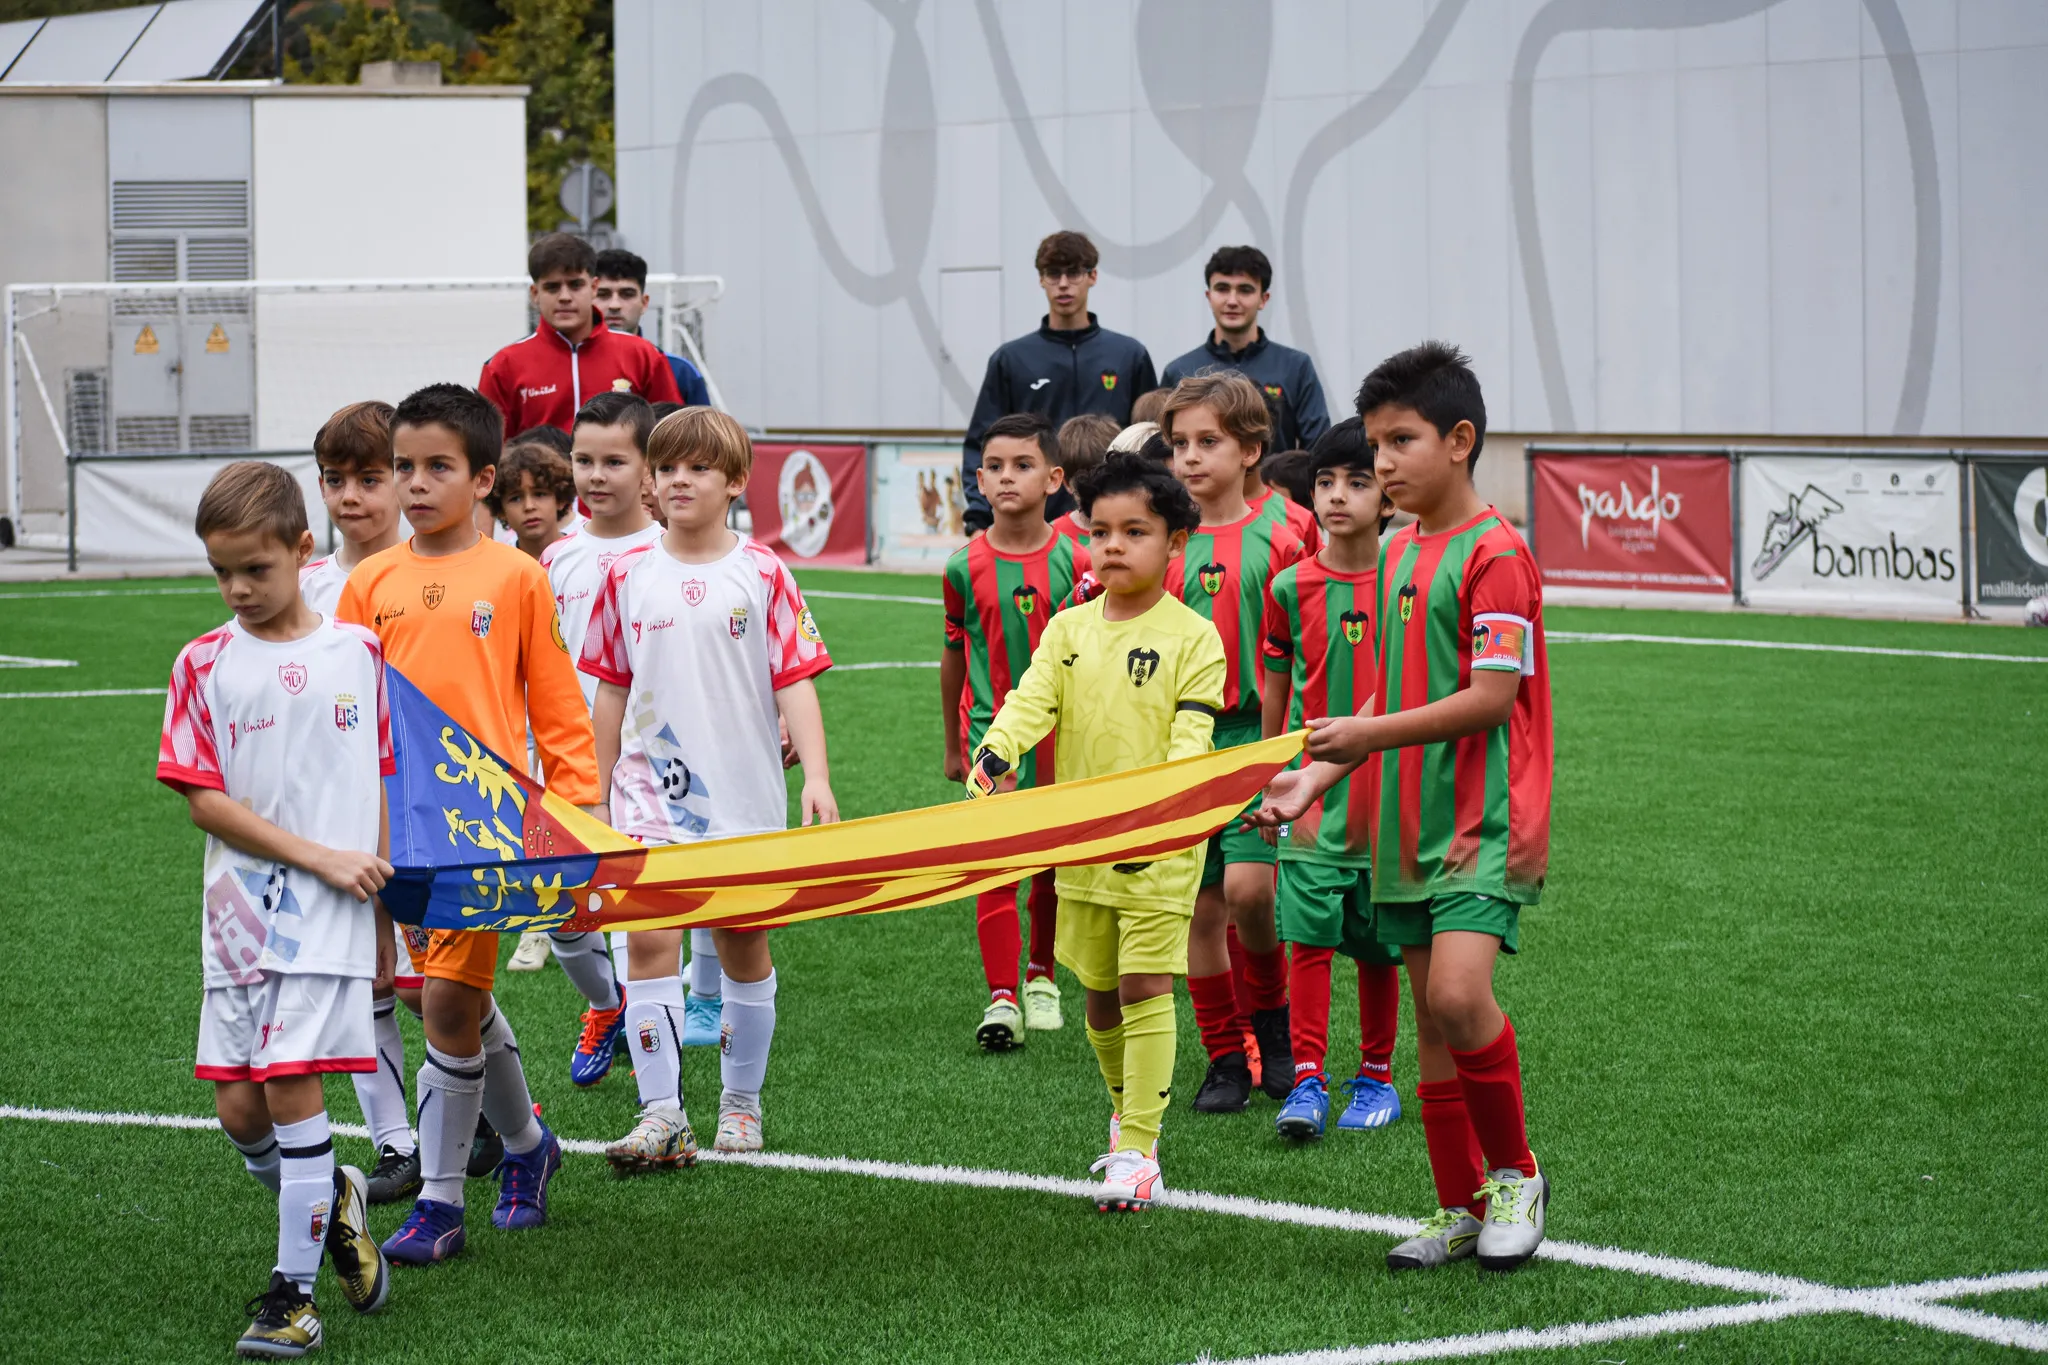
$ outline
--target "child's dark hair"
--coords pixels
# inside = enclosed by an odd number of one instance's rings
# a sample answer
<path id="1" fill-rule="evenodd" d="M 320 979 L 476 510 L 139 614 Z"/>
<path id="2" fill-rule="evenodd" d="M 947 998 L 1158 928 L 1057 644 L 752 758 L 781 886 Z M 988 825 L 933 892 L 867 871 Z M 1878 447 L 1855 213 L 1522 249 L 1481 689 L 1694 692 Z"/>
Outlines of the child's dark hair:
<path id="1" fill-rule="evenodd" d="M 1034 441 L 1043 457 L 1052 465 L 1060 465 L 1061 459 L 1052 424 L 1043 414 L 1030 412 L 1008 414 L 997 419 L 984 431 L 982 438 L 984 451 L 989 440 L 993 438 L 1021 439 Z"/>
<path id="2" fill-rule="evenodd" d="M 321 469 L 354 472 L 367 468 L 393 469 L 393 459 L 390 434 L 394 409 L 390 404 L 375 399 L 350 404 L 334 413 L 321 427 L 314 437 L 313 448 L 316 462 Z"/>
<path id="3" fill-rule="evenodd" d="M 1265 458 L 1258 467 L 1263 481 L 1279 489 L 1294 503 L 1313 511 L 1313 475 L 1311 471 L 1310 456 L 1308 450 L 1294 449 L 1275 453 Z"/>
<path id="4" fill-rule="evenodd" d="M 622 426 L 630 429 L 635 446 L 644 455 L 647 449 L 648 438 L 657 420 L 652 406 L 635 393 L 614 391 L 601 393 L 584 403 L 575 416 L 574 425 Z"/>
<path id="5" fill-rule="evenodd" d="M 523 480 L 531 477 L 535 492 L 555 496 L 559 511 L 567 511 L 574 505 L 575 493 L 573 473 L 567 459 L 547 444 L 515 440 L 506 447 L 499 462 L 498 477 L 485 501 L 493 515 L 505 522 L 504 501 L 518 494 Z"/>
<path id="6" fill-rule="evenodd" d="M 1477 468 L 1487 421 L 1481 387 L 1466 355 L 1452 344 L 1430 340 L 1385 359 L 1366 376 L 1356 395 L 1355 406 L 1361 418 L 1382 407 L 1399 406 L 1414 410 L 1444 436 L 1461 421 L 1472 424 L 1474 436 L 1467 469 Z"/>
<path id="7" fill-rule="evenodd" d="M 460 439 L 471 476 L 497 464 L 503 443 L 503 418 L 498 408 L 476 390 L 452 383 L 440 383 L 416 390 L 397 405 L 391 423 L 393 431 L 402 426 L 440 425 L 454 432 Z"/>
<path id="8" fill-rule="evenodd" d="M 1152 511 L 1164 520 L 1169 532 L 1191 532 L 1200 525 L 1200 512 L 1186 488 L 1162 464 L 1137 452 L 1111 451 L 1100 464 L 1077 479 L 1075 494 L 1084 513 L 1091 513 L 1096 500 L 1107 495 L 1135 492 L 1145 496 Z"/>
<path id="9" fill-rule="evenodd" d="M 1326 469 L 1352 469 L 1374 475 L 1374 456 L 1367 443 L 1362 418 L 1353 416 L 1336 423 L 1317 439 L 1308 453 L 1308 474 L 1311 493 L 1316 478 Z M 1396 509 L 1382 494 L 1379 520 L 1380 530 L 1384 532 Z"/>
<path id="10" fill-rule="evenodd" d="M 1210 257 L 1204 269 L 1205 288 L 1216 275 L 1230 276 L 1243 275 L 1256 280 L 1262 293 L 1271 290 L 1272 267 L 1266 255 L 1255 246 L 1221 246 Z"/>
<path id="11" fill-rule="evenodd" d="M 657 424 L 668 416 L 675 412 L 683 410 L 686 405 L 678 402 L 662 401 L 650 405 L 654 420 Z"/>
<path id="12" fill-rule="evenodd" d="M 595 254 L 592 273 L 599 279 L 630 280 L 644 292 L 648 270 L 646 261 L 636 253 L 622 248 L 609 248 Z"/>
<path id="13" fill-rule="evenodd" d="M 567 458 L 572 453 L 573 445 L 571 434 L 550 424 L 538 424 L 522 431 L 504 442 L 508 448 L 513 444 L 536 443 L 545 445 Z"/>
<path id="14" fill-rule="evenodd" d="M 585 239 L 564 232 L 545 234 L 535 241 L 529 249 L 528 266 L 529 279 L 538 282 L 552 273 L 589 276 L 595 275 L 596 252 Z"/>

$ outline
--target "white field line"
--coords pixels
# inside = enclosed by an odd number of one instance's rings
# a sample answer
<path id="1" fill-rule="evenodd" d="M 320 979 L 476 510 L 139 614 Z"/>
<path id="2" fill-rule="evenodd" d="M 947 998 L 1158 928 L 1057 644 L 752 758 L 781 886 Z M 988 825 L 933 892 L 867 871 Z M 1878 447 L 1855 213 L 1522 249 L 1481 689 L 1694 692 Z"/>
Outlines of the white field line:
<path id="1" fill-rule="evenodd" d="M 0 600 L 41 600 L 65 598 L 94 598 L 169 595 L 218 595 L 218 588 L 210 586 L 180 586 L 112 589 L 0 592 Z"/>
<path id="2" fill-rule="evenodd" d="M 836 664 L 827 672 L 841 672 L 910 669 L 935 669 L 941 666 L 939 660 L 916 660 L 912 661 L 891 661 Z"/>
<path id="3" fill-rule="evenodd" d="M 802 590 L 803 597 L 810 598 L 902 603 L 937 606 L 943 605 L 943 599 L 918 596 L 890 594 L 878 594 L 817 589 Z"/>
<path id="4" fill-rule="evenodd" d="M 1619 1249 L 1549 1240 L 1537 1255 L 1565 1263 L 1742 1293 L 1772 1296 L 1769 1302 L 1710 1307 L 1615 1321 L 1259 1358 L 1270 1365 L 1329 1365 L 1461 1357 L 1518 1349 L 1549 1349 L 1817 1313 L 1853 1312 L 2016 1347 L 2048 1353 L 2048 1325 L 2017 1321 L 1929 1301 L 2048 1286 L 2048 1271 L 2026 1271 L 1869 1289 L 1843 1289 L 1807 1280 Z M 1097 1186 L 1081 1180 L 975 1168 L 777 1153 L 739 1154 L 704 1152 L 699 1158 L 711 1163 L 818 1174 L 843 1174 L 909 1182 L 1092 1198 Z M 1305 1227 L 1405 1237 L 1418 1227 L 1412 1219 L 1229 1195 L 1168 1191 L 1161 1206 Z M 199 1116 L 101 1112 L 0 1105 L 0 1119 L 211 1131 L 217 1120 Z M 566 1152 L 600 1156 L 604 1143 L 561 1138 Z M 344 1136 L 368 1138 L 361 1125 L 335 1124 L 334 1131 Z"/>
<path id="5" fill-rule="evenodd" d="M 78 666 L 78 661 L 65 659 L 0 654 L 0 668 L 58 668 Z"/>
<path id="6" fill-rule="evenodd" d="M 1835 653 L 2029 664 L 2048 664 L 2048 656 L 1929 650 L 1854 645 L 1623 633 L 1551 631 L 1545 636 L 1548 640 L 1569 643 L 1604 643 L 1617 642 L 1699 646 L 1712 646 L 1805 652 Z"/>
<path id="7" fill-rule="evenodd" d="M 46 691 L 0 692 L 0 700 L 36 700 L 111 697 L 146 696 L 160 696 L 164 694 L 164 688 L 118 688 L 114 689 L 93 689 L 66 691 Z"/>

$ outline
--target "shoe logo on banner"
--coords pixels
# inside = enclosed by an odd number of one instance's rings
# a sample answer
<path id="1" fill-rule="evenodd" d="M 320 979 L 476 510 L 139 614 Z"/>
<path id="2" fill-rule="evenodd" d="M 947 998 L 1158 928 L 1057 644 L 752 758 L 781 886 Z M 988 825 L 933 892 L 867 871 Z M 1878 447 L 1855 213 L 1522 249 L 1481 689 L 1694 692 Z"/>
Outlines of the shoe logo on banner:
<path id="1" fill-rule="evenodd" d="M 1772 511 L 1769 515 L 1759 553 L 1751 566 L 1754 577 L 1760 579 L 1770 576 L 1799 545 L 1816 533 L 1818 527 L 1831 516 L 1843 511 L 1843 504 L 1809 482 L 1801 493 L 1791 496 L 1784 509 Z M 1860 487 L 1861 473 L 1852 476 L 1852 482 Z"/>

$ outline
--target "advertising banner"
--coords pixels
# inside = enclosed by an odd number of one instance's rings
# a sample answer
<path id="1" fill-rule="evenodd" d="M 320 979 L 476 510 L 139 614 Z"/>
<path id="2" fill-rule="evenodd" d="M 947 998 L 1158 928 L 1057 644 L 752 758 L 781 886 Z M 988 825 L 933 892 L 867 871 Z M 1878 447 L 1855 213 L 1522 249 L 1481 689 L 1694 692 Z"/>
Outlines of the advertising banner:
<path id="1" fill-rule="evenodd" d="M 961 485 L 961 450 L 958 441 L 944 444 L 879 444 L 875 449 L 875 526 L 878 563 L 894 568 L 938 572 L 952 553 L 967 542 L 962 523 L 966 500 Z"/>
<path id="2" fill-rule="evenodd" d="M 867 563 L 867 448 L 864 444 L 797 445 L 756 441 L 754 445 L 754 466 L 747 490 L 747 506 L 752 519 L 752 535 L 791 563 L 802 565 L 861 565 Z"/>
<path id="3" fill-rule="evenodd" d="M 1724 456 L 1538 453 L 1534 460 L 1533 544 L 1546 585 L 1729 595 L 1733 540 L 1730 506 L 1730 460 Z"/>
<path id="4" fill-rule="evenodd" d="M 145 460 L 80 462 L 76 468 L 77 548 L 82 556 L 205 563 L 207 550 L 192 530 L 198 502 L 209 481 L 228 461 L 222 458 L 200 459 L 153 458 Z M 331 545 L 330 527 L 321 498 L 319 472 L 312 455 L 267 459 L 293 475 L 306 501 L 318 554 Z"/>
<path id="5" fill-rule="evenodd" d="M 1948 459 L 1770 455 L 1745 457 L 1742 463 L 1742 514 L 1738 545 L 1744 599 L 1754 604 L 1805 608 L 1890 607 L 1919 611 L 1961 608 L 1960 482 L 1956 464 Z"/>
<path id="6" fill-rule="evenodd" d="M 1974 465 L 1975 557 L 1977 602 L 1983 605 L 2018 606 L 2048 594 L 2048 458 L 2041 463 L 1979 463 Z"/>

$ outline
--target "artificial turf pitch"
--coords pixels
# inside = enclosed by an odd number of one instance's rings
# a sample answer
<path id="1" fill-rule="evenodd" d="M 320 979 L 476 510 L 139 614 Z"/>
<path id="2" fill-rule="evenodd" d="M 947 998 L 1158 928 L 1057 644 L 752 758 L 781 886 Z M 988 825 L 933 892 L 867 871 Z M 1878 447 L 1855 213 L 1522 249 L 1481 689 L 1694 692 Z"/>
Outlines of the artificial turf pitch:
<path id="1" fill-rule="evenodd" d="M 1496 986 L 1521 1038 L 1532 1144 L 1555 1183 L 1551 1236 L 1846 1287 L 2048 1269 L 2048 1224 L 2038 1209 L 2048 1130 L 2048 834 L 2048 665 L 1628 642 L 1557 642 L 1551 647 L 1558 756 L 1550 884 Z M 1472 1265 L 1392 1279 L 1382 1267 L 1388 1236 L 1173 1208 L 1114 1218 L 1060 1195 L 725 1165 L 622 1181 L 595 1156 L 574 1155 L 555 1184 L 547 1229 L 506 1235 L 487 1226 L 494 1182 L 470 1183 L 470 1247 L 449 1265 L 396 1272 L 388 1309 L 358 1320 L 323 1277 L 327 1358 L 360 1360 L 1195 1361 L 1588 1323 L 1754 1299 L 1752 1294 L 1541 1259 L 1511 1277 L 1480 1277 Z M 207 1116 L 211 1087 L 193 1079 L 200 836 L 152 774 L 162 698 L 0 699 L 8 966 L 0 972 L 0 1105 Z M 1007 1056 L 983 1056 L 972 1039 L 983 1001 L 970 907 L 963 904 L 778 931 L 779 1025 L 765 1099 L 769 1151 L 1080 1178 L 1102 1147 L 1106 1103 L 1065 973 L 1067 1027 Z M 0 1119 L 0 1360 L 225 1359 L 274 1256 L 274 1207 L 218 1133 Z M 1188 1110 L 1203 1060 L 1187 1007 L 1162 1156 L 1169 1187 L 1416 1218 L 1431 1208 L 1406 1011 L 1395 1069 L 1407 1116 L 1387 1130 L 1294 1147 L 1273 1134 L 1271 1100 L 1220 1119 Z M 0 671 L 0 693 L 161 686 L 178 647 L 226 615 L 204 581 L 0 588 L 0 654 L 78 660 L 78 666 Z M 934 669 L 830 672 L 820 681 L 837 795 L 847 818 L 945 802 Z M 1914 1323 L 1835 1313 L 1486 1358 L 1501 1360 L 1982 1360 L 2016 1352 Z M 581 1001 L 555 967 L 499 979 L 545 1119 L 566 1138 L 613 1139 L 631 1125 L 636 1096 L 625 1064 L 587 1093 L 566 1080 Z M 2048 656 L 2041 634 L 1962 626 L 1553 608 L 1550 628 Z M 818 597 L 814 614 L 840 663 L 935 660 L 937 605 Z M 937 599 L 932 578 L 804 573 L 807 589 Z M 684 1055 L 686 1102 L 705 1131 L 716 1104 L 716 1050 Z M 1346 1071 L 1357 1036 L 1349 969 L 1339 965 L 1330 1068 Z M 1955 1305 L 2048 1324 L 2048 1295 L 2038 1288 Z M 358 1121 L 350 1086 L 327 1086 L 335 1120 Z M 341 1160 L 372 1164 L 366 1141 L 342 1138 Z M 404 1211 L 372 1211 L 381 1236 Z"/>

